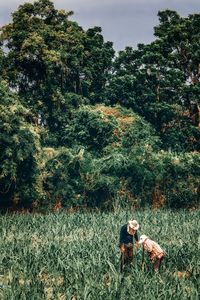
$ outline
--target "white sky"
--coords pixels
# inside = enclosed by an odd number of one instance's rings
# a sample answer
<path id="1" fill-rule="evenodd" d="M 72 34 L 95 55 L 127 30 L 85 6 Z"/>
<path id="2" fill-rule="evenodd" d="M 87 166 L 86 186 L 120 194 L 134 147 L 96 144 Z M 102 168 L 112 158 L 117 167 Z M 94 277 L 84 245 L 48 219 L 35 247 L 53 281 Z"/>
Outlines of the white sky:
<path id="1" fill-rule="evenodd" d="M 200 0 L 53 0 L 56 9 L 64 9 L 67 11 L 71 10 L 74 11 L 74 15 L 72 19 L 78 22 L 79 25 L 86 29 L 90 27 L 99 26 L 102 28 L 102 32 L 105 40 L 113 41 L 115 50 L 122 50 L 126 46 L 136 47 L 138 43 L 148 43 L 154 40 L 153 31 L 153 27 L 158 24 L 157 12 L 160 10 L 170 9 L 175 10 L 182 16 L 186 16 L 193 13 L 200 13 Z M 11 13 L 16 10 L 19 5 L 28 2 L 35 2 L 32 0 L 0 0 L 0 25 L 3 25 L 7 23 L 11 20 Z"/>

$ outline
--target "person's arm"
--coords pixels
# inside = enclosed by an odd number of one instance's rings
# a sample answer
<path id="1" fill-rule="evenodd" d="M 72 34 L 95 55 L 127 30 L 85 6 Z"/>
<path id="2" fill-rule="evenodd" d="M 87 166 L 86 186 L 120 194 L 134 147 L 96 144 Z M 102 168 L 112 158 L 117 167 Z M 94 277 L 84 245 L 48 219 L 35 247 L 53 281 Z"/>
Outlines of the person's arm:
<path id="1" fill-rule="evenodd" d="M 140 237 L 140 235 L 138 231 L 137 230 L 134 236 L 136 242 L 136 246 L 137 248 L 140 247 L 139 242 L 138 244 Z"/>
<path id="2" fill-rule="evenodd" d="M 125 252 L 125 247 L 124 243 L 123 243 L 119 245 L 120 252 L 123 253 Z"/>
<path id="3" fill-rule="evenodd" d="M 134 237 L 137 243 L 139 241 L 140 235 L 138 231 L 137 230 L 134 236 Z"/>

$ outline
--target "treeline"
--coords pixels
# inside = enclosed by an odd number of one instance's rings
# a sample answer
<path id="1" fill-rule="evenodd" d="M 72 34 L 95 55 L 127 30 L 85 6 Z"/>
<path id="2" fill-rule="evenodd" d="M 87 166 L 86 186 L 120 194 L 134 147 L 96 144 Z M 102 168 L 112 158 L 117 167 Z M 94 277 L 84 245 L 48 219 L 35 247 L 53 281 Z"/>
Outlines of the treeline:
<path id="1" fill-rule="evenodd" d="M 192 14 L 184 18 L 169 10 L 158 12 L 159 25 L 154 28 L 156 40 L 149 45 L 139 44 L 137 50 L 127 46 L 123 52 L 115 53 L 111 42 L 105 42 L 99 26 L 85 30 L 69 17 L 74 13 L 56 9 L 50 0 L 38 0 L 32 4 L 28 3 L 21 5 L 12 15 L 12 22 L 0 28 L 0 183 L 0 209 L 23 207 L 30 208 L 89 207 L 109 209 L 120 207 L 137 207 L 147 205 L 155 207 L 195 207 L 199 204 L 200 188 L 200 104 L 199 100 L 200 88 L 200 14 Z"/>

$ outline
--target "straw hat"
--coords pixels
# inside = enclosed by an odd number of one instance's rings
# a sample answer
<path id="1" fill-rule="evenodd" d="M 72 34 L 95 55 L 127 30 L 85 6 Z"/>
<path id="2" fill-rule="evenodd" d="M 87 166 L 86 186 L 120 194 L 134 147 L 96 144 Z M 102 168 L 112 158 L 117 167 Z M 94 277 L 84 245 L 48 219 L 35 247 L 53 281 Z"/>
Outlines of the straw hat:
<path id="1" fill-rule="evenodd" d="M 132 220 L 128 221 L 127 229 L 128 233 L 130 229 L 137 230 L 139 229 L 139 225 L 137 221 L 135 220 Z"/>
<path id="2" fill-rule="evenodd" d="M 148 239 L 148 236 L 144 235 L 141 235 L 138 243 L 141 244 L 143 244 L 146 239 Z"/>

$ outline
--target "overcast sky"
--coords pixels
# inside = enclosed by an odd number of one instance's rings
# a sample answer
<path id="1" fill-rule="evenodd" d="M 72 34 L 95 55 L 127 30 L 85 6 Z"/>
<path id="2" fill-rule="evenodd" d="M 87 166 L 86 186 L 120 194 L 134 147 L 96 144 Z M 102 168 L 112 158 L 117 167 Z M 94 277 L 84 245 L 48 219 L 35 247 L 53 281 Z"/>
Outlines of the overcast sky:
<path id="1" fill-rule="evenodd" d="M 200 13 L 200 0 L 53 0 L 56 9 L 62 9 L 74 11 L 74 16 L 71 18 L 76 21 L 85 29 L 95 26 L 101 26 L 103 34 L 105 40 L 113 41 L 115 50 L 121 50 L 128 46 L 136 47 L 138 43 L 148 43 L 154 40 L 153 31 L 153 27 L 158 24 L 157 12 L 160 10 L 170 9 L 175 10 L 182 16 L 186 16 L 192 13 Z M 0 0 L 0 25 L 3 25 L 7 23 L 11 20 L 11 12 L 15 11 L 19 5 L 28 2 L 35 2 L 32 0 Z"/>

